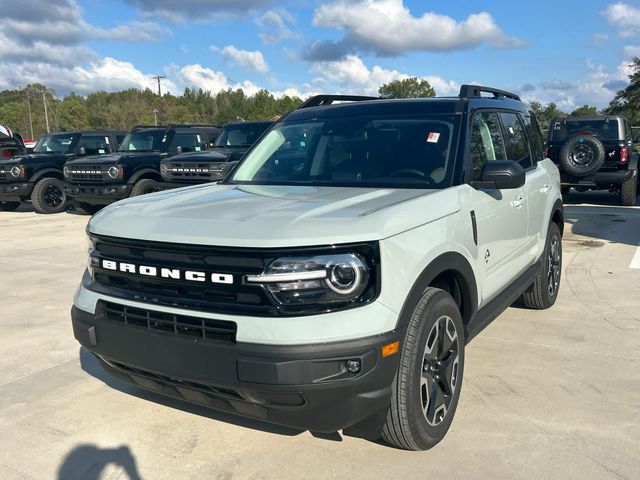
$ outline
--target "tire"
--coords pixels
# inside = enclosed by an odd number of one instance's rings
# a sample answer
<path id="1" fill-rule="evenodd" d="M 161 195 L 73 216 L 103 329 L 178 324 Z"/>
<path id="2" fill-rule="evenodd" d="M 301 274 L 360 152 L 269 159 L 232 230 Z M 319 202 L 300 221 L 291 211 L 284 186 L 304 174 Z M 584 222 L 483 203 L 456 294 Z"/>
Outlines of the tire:
<path id="1" fill-rule="evenodd" d="M 0 202 L 0 211 L 15 211 L 21 204 L 21 202 Z"/>
<path id="2" fill-rule="evenodd" d="M 543 267 L 536 277 L 533 284 L 523 294 L 521 298 L 525 306 L 532 309 L 546 309 L 552 306 L 555 302 L 557 298 L 560 286 L 562 263 L 562 240 L 560 230 L 557 224 L 550 222 L 544 252 L 544 258 Z"/>
<path id="3" fill-rule="evenodd" d="M 604 163 L 605 157 L 605 151 L 602 142 L 597 138 L 591 135 L 576 135 L 567 139 L 560 152 L 559 158 L 561 169 L 567 173 L 575 177 L 586 177 L 591 175 L 600 169 Z"/>
<path id="4" fill-rule="evenodd" d="M 60 213 L 66 210 L 68 202 L 68 198 L 64 190 L 64 182 L 56 178 L 50 177 L 39 180 L 35 185 L 31 195 L 31 202 L 36 212 L 44 214 L 51 214 Z"/>
<path id="5" fill-rule="evenodd" d="M 158 181 L 151 179 L 142 179 L 137 181 L 133 187 L 130 196 L 132 197 L 146 194 L 156 192 L 160 190 L 159 183 Z"/>
<path id="6" fill-rule="evenodd" d="M 390 406 L 382 432 L 382 438 L 388 443 L 399 448 L 409 450 L 425 450 L 431 448 L 443 439 L 451 424 L 458 403 L 464 370 L 464 328 L 460 311 L 453 298 L 445 291 L 430 287 L 425 290 L 413 310 L 402 349 L 400 361 L 392 386 Z M 431 390 L 431 395 L 427 395 L 427 390 Z"/>
<path id="7" fill-rule="evenodd" d="M 84 213 L 89 215 L 93 215 L 103 208 L 103 206 L 101 205 L 95 205 L 87 203 L 81 202 L 76 202 L 75 204 L 76 208 L 83 212 Z"/>
<path id="8" fill-rule="evenodd" d="M 620 191 L 620 201 L 621 205 L 626 206 L 633 206 L 636 204 L 637 188 L 637 182 L 636 178 L 630 178 L 621 184 Z"/>

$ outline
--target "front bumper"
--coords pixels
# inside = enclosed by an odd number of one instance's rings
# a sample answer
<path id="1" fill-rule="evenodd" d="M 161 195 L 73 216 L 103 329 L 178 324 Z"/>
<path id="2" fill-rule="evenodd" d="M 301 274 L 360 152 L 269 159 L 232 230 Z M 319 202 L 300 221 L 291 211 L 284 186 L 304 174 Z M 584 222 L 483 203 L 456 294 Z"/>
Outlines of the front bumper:
<path id="1" fill-rule="evenodd" d="M 185 338 L 171 332 L 155 330 L 144 326 L 115 323 L 98 304 L 94 314 L 73 307 L 71 312 L 74 334 L 81 345 L 96 355 L 105 369 L 118 378 L 146 389 L 208 407 L 268 422 L 306 430 L 331 433 L 346 428 L 345 433 L 370 438 L 377 438 L 387 413 L 393 379 L 399 362 L 399 353 L 382 359 L 380 352 L 382 346 L 404 338 L 404 330 L 396 330 L 383 334 L 354 340 L 304 345 L 270 345 Z M 357 374 L 346 371 L 346 360 L 358 360 L 362 368 Z"/>
<path id="2" fill-rule="evenodd" d="M 563 172 L 561 172 L 561 184 L 567 186 L 580 186 L 589 187 L 602 186 L 619 185 L 636 175 L 636 170 L 619 170 L 610 172 L 602 171 L 597 172 L 592 176 L 583 179 L 574 177 Z"/>
<path id="3" fill-rule="evenodd" d="M 68 184 L 65 188 L 67 195 L 81 202 L 96 205 L 102 205 L 114 202 L 121 199 L 128 198 L 131 192 L 133 185 L 127 184 L 95 184 L 91 185 L 79 184 Z"/>
<path id="4" fill-rule="evenodd" d="M 21 201 L 30 197 L 34 184 L 27 182 L 18 182 L 14 183 L 0 183 L 0 201 Z"/>

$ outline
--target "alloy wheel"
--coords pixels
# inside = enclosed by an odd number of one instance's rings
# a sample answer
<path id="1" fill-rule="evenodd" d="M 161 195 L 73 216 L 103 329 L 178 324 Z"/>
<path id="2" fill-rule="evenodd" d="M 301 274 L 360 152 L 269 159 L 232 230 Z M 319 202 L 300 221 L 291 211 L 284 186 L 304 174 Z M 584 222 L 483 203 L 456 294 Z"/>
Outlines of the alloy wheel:
<path id="1" fill-rule="evenodd" d="M 56 208 L 62 204 L 64 200 L 64 193 L 60 187 L 56 185 L 50 184 L 45 189 L 43 193 L 44 200 L 47 205 L 53 208 Z"/>
<path id="2" fill-rule="evenodd" d="M 561 269 L 560 260 L 561 262 L 560 253 L 560 241 L 558 237 L 554 235 L 551 239 L 547 262 L 548 261 L 547 279 L 548 291 L 549 296 L 553 297 L 556 293 L 559 286 Z"/>

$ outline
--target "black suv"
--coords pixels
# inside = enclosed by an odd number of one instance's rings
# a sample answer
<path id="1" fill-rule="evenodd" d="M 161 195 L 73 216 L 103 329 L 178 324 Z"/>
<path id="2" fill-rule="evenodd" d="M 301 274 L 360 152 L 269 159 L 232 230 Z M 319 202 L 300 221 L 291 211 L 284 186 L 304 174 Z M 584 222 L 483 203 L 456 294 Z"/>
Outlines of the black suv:
<path id="1" fill-rule="evenodd" d="M 77 156 L 94 155 L 106 155 L 116 150 L 119 143 L 127 133 L 123 131 L 78 131 L 74 132 L 59 132 L 46 134 L 39 139 L 32 153 L 14 156 L 0 161 L 0 210 L 16 210 L 22 201 L 30 200 L 35 210 L 40 213 L 59 213 L 66 209 L 68 201 L 64 188 L 63 165 L 70 159 Z"/>
<path id="2" fill-rule="evenodd" d="M 177 187 L 187 185 L 221 180 L 225 169 L 241 159 L 246 152 L 261 135 L 274 124 L 270 121 L 249 121 L 251 122 L 231 123 L 225 125 L 211 150 L 185 153 L 161 161 L 161 170 L 162 178 L 172 186 Z"/>
<path id="3" fill-rule="evenodd" d="M 572 186 L 579 191 L 606 189 L 619 194 L 621 205 L 636 205 L 638 158 L 633 153 L 633 145 L 631 129 L 628 121 L 623 116 L 593 116 L 591 117 L 573 117 L 553 119 L 550 123 L 547 144 L 547 155 L 560 168 L 563 194 L 567 194 Z"/>
<path id="4" fill-rule="evenodd" d="M 102 157 L 88 157 L 67 162 L 64 168 L 64 174 L 68 184 L 66 191 L 74 200 L 77 206 L 89 213 L 94 213 L 102 207 L 115 201 L 131 196 L 135 196 L 160 190 L 161 186 L 160 163 L 162 159 L 184 152 L 197 152 L 211 147 L 221 130 L 219 126 L 207 125 L 171 125 L 167 126 L 135 126 L 124 139 L 116 153 Z"/>

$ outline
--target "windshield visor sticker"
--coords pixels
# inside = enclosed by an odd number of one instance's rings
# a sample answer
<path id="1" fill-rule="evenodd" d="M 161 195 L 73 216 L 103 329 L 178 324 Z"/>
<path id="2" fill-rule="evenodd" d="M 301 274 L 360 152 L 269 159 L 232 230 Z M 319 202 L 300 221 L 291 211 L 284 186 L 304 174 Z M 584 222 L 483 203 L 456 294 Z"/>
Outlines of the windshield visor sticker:
<path id="1" fill-rule="evenodd" d="M 427 137 L 427 142 L 430 143 L 436 143 L 438 142 L 440 137 L 440 133 L 436 132 L 429 132 L 428 136 Z"/>

